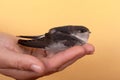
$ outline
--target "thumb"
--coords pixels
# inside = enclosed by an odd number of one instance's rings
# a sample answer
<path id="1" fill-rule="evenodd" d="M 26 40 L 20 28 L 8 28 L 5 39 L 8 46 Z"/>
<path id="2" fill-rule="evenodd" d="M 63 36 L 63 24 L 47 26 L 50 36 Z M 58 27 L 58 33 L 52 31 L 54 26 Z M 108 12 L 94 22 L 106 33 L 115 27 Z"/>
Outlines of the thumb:
<path id="1" fill-rule="evenodd" d="M 44 70 L 44 63 L 43 65 L 42 61 L 39 60 L 33 56 L 25 54 L 10 52 L 7 52 L 1 55 L 0 53 L 0 68 L 5 69 L 12 69 L 27 70 L 32 71 L 40 73 L 44 72 L 45 68 Z"/>
<path id="2" fill-rule="evenodd" d="M 43 65 L 42 61 L 39 60 L 33 56 L 24 54 L 25 55 L 22 54 L 15 62 L 15 66 L 13 63 L 12 67 L 13 65 L 13 69 L 14 67 L 21 70 L 28 70 L 33 71 L 39 73 L 43 73 L 45 69 L 44 68 L 44 63 Z"/>

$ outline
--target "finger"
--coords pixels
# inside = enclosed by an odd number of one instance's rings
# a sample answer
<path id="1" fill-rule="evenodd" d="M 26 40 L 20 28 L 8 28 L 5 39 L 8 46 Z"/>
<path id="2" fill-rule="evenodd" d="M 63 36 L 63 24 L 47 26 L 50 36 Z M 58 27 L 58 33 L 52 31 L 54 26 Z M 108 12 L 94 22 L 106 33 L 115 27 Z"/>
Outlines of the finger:
<path id="1" fill-rule="evenodd" d="M 17 65 L 16 63 L 17 66 L 16 67 L 21 70 L 31 70 L 35 72 L 37 72 L 41 74 L 43 74 L 45 69 L 43 62 L 32 56 L 28 55 L 24 55 L 24 58 L 22 55 L 23 59 L 18 59 L 18 61 L 16 61 Z M 14 66 L 14 65 L 13 64 L 13 66 Z"/>
<path id="2" fill-rule="evenodd" d="M 95 50 L 94 46 L 90 44 L 87 44 L 83 45 L 83 46 L 86 51 L 84 51 L 88 54 L 92 54 Z M 85 55 L 81 56 L 78 56 L 72 60 L 63 65 L 58 69 L 61 70 L 62 70 L 68 66 L 72 64 L 79 59 Z"/>
<path id="3" fill-rule="evenodd" d="M 54 56 L 50 58 L 48 64 L 49 64 L 49 68 L 55 70 L 57 69 L 66 63 L 72 60 L 77 57 L 77 56 L 82 57 L 85 55 L 85 51 L 83 47 L 81 46 L 76 46 L 71 48 L 67 50 L 66 50 L 63 52 L 58 53 Z"/>
<path id="4" fill-rule="evenodd" d="M 94 53 L 95 49 L 95 47 L 91 44 L 84 44 L 83 47 L 88 55 Z"/>
<path id="5" fill-rule="evenodd" d="M 70 61 L 61 66 L 58 70 L 59 71 L 63 70 L 64 69 L 69 66 L 75 62 L 79 59 L 83 57 L 84 56 L 86 56 L 84 55 L 82 56 L 78 56 L 73 59 Z"/>
<path id="6" fill-rule="evenodd" d="M 26 71 L 19 70 L 13 69 L 0 69 L 1 74 L 3 74 L 10 77 L 14 78 L 18 80 L 34 80 L 42 75 L 39 74 L 34 72 Z"/>

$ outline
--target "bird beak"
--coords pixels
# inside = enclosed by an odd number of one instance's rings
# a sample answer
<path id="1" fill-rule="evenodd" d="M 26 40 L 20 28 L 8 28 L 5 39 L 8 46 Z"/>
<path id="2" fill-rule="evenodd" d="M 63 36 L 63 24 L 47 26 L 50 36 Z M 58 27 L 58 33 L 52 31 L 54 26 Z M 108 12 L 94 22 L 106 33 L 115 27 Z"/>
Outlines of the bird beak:
<path id="1" fill-rule="evenodd" d="M 89 33 L 91 33 L 90 30 Z"/>

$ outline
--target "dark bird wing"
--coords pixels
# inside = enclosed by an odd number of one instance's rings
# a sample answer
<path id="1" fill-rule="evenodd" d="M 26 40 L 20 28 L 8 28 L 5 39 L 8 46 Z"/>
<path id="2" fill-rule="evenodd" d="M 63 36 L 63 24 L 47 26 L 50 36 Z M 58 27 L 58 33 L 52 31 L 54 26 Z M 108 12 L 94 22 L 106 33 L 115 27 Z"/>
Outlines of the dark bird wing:
<path id="1" fill-rule="evenodd" d="M 25 36 L 26 39 L 26 37 L 29 38 L 33 38 L 33 40 L 26 40 L 20 39 L 18 40 L 18 44 L 20 44 L 24 46 L 36 48 L 44 48 L 50 44 L 50 39 L 48 38 L 50 38 L 48 34 L 45 34 L 48 36 L 37 39 L 35 39 L 33 35 L 33 37 L 31 36 Z"/>
<path id="2" fill-rule="evenodd" d="M 74 46 L 77 42 L 82 43 L 82 40 L 80 40 L 77 38 L 69 34 L 67 34 L 60 32 L 56 32 L 51 36 L 53 39 L 53 41 L 58 42 L 63 41 L 63 43 L 64 45 L 69 47 Z"/>

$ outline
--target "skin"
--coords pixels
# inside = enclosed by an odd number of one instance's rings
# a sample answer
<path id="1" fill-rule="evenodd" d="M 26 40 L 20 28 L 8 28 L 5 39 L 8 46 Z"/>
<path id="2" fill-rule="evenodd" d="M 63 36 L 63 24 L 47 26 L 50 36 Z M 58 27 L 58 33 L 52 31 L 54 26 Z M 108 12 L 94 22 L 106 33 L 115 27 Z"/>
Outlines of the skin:
<path id="1" fill-rule="evenodd" d="M 34 80 L 40 77 L 44 76 L 60 71 L 64 69 L 73 63 L 77 60 L 81 58 L 86 55 L 92 54 L 94 51 L 94 46 L 90 44 L 86 44 L 82 46 L 75 46 L 68 49 L 64 51 L 57 53 L 53 55 L 49 54 L 46 57 L 46 54 L 44 50 L 42 49 L 35 49 L 21 46 L 17 44 L 18 37 L 17 39 L 15 36 L 3 33 L 0 33 L 0 73 L 16 79 L 17 80 Z"/>

